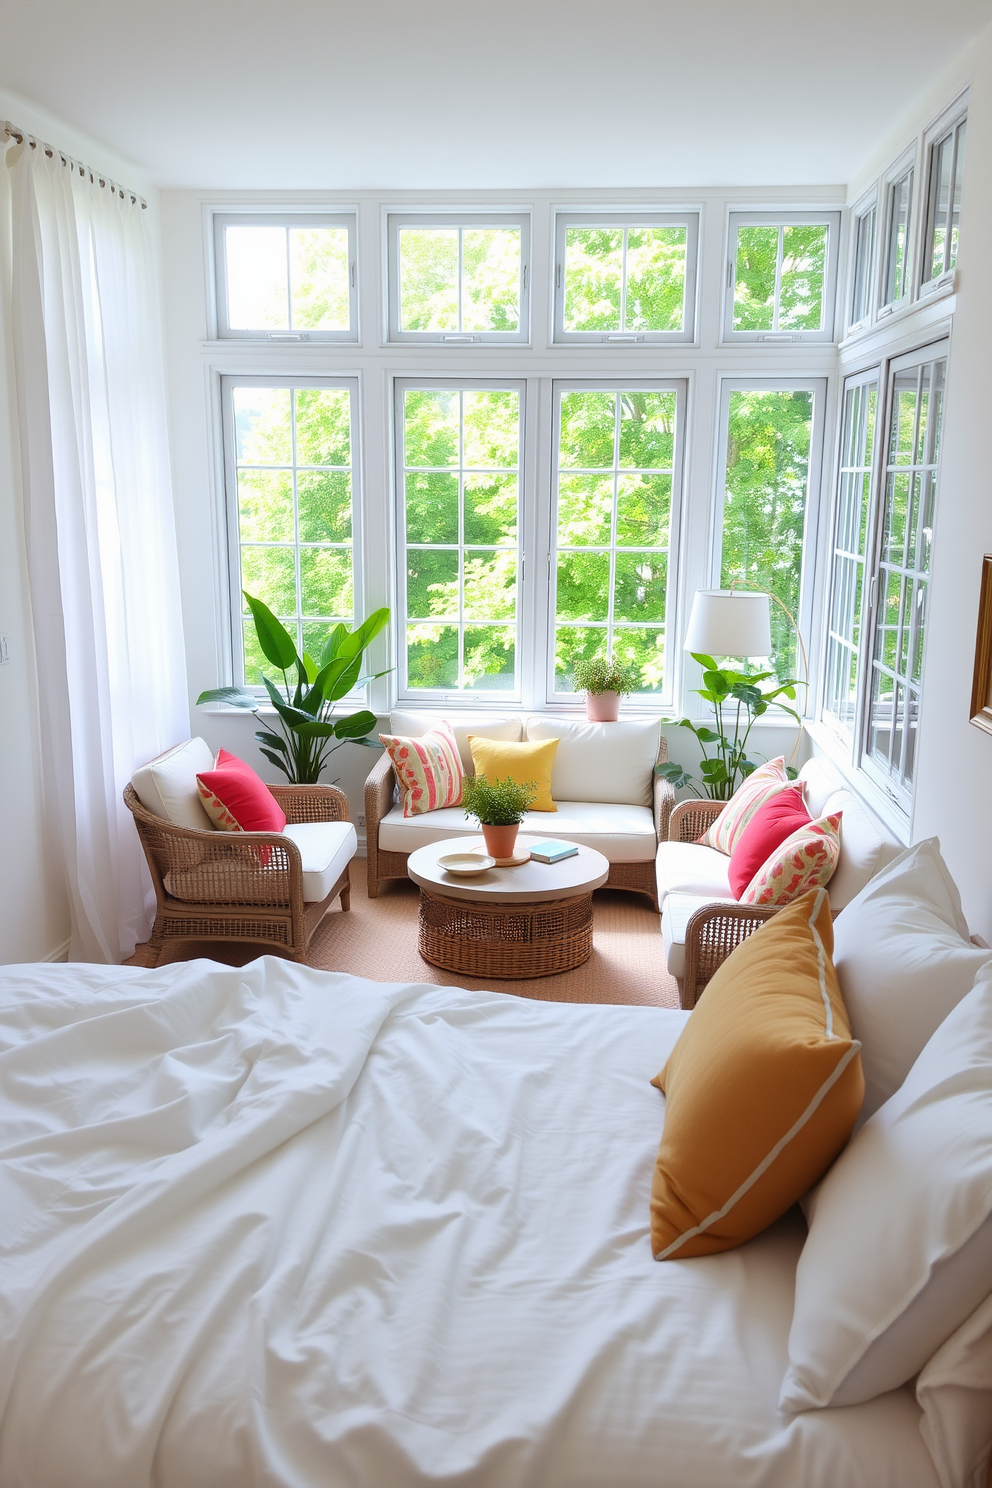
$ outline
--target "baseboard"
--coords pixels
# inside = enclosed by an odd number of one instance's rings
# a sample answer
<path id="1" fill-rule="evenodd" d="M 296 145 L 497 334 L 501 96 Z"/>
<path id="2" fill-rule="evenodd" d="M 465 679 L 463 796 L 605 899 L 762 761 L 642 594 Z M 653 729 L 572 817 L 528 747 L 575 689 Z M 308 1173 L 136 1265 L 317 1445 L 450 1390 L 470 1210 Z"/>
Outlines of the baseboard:
<path id="1" fill-rule="evenodd" d="M 70 945 L 70 940 L 66 939 L 59 947 L 44 956 L 40 958 L 43 962 L 63 962 L 68 960 Z"/>

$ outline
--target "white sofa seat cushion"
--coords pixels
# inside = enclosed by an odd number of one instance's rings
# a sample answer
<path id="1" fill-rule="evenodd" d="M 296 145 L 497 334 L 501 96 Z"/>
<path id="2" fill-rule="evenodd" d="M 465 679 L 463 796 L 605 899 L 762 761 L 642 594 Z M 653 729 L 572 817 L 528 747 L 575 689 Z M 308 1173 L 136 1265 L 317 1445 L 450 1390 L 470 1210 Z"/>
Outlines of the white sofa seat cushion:
<path id="1" fill-rule="evenodd" d="M 202 738 L 196 737 L 176 746 L 134 772 L 131 783 L 143 806 L 151 813 L 177 826 L 197 830 L 214 831 L 215 826 L 200 801 L 196 777 L 198 772 L 213 770 L 214 754 Z"/>
<path id="2" fill-rule="evenodd" d="M 659 901 L 660 906 L 669 893 L 677 892 L 702 896 L 707 900 L 734 898 L 729 883 L 729 869 L 730 857 L 713 849 L 696 843 L 674 842 L 662 842 L 657 849 L 656 870 Z"/>
<path id="3" fill-rule="evenodd" d="M 652 811 L 645 807 L 620 804 L 559 801 L 557 813 L 539 812 L 526 813 L 520 828 L 522 834 L 565 840 L 597 850 L 611 862 L 649 862 L 654 858 L 657 844 Z M 401 807 L 394 805 L 379 825 L 379 846 L 381 850 L 409 853 L 419 847 L 462 836 L 480 834 L 474 821 L 466 819 L 463 807 L 452 807 L 405 819 Z"/>
<path id="4" fill-rule="evenodd" d="M 302 860 L 304 900 L 308 903 L 316 903 L 326 898 L 357 850 L 357 835 L 352 822 L 316 822 L 308 823 L 287 824 L 284 832 L 299 848 Z"/>
<path id="5" fill-rule="evenodd" d="M 685 973 L 685 947 L 686 931 L 689 920 L 696 911 L 715 902 L 738 903 L 732 897 L 726 896 L 718 901 L 708 895 L 702 896 L 671 891 L 665 899 L 662 911 L 662 932 L 666 954 L 666 966 L 670 975 L 680 979 Z"/>
<path id="6" fill-rule="evenodd" d="M 551 793 L 555 802 L 628 804 L 650 808 L 653 797 L 653 772 L 660 746 L 661 722 L 659 718 L 635 719 L 604 723 L 539 715 L 526 719 L 526 740 L 536 742 L 556 738 L 560 740 L 553 764 Z"/>
<path id="7" fill-rule="evenodd" d="M 442 717 L 450 724 L 458 747 L 463 769 L 466 774 L 474 774 L 474 766 L 468 741 L 469 735 L 505 742 L 521 742 L 523 738 L 523 720 L 518 716 L 445 712 L 441 710 L 427 712 L 399 709 L 390 714 L 390 733 L 402 737 L 419 737 L 436 727 Z"/>

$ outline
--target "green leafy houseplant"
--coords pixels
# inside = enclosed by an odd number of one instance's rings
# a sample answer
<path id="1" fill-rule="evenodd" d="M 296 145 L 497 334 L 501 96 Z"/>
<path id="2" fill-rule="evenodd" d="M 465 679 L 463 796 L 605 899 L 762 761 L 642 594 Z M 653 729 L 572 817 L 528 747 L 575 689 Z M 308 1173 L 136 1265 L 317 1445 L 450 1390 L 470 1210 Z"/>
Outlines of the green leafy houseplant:
<path id="1" fill-rule="evenodd" d="M 299 655 L 293 638 L 262 600 L 246 595 L 259 646 L 266 659 L 282 674 L 282 687 L 264 674 L 262 679 L 276 714 L 275 730 L 263 727 L 254 734 L 263 755 L 295 784 L 317 783 L 331 753 L 347 741 L 378 749 L 380 745 L 365 737 L 376 724 L 376 715 L 366 709 L 338 718 L 332 716 L 335 702 L 374 677 L 360 675 L 363 652 L 389 621 L 389 609 L 377 610 L 353 631 L 341 623 L 333 629 L 322 650 L 319 665 L 309 654 Z M 244 687 L 223 687 L 201 692 L 196 704 L 220 702 L 259 713 L 259 697 Z"/>
<path id="2" fill-rule="evenodd" d="M 696 737 L 703 749 L 699 782 L 680 765 L 674 762 L 656 765 L 656 773 L 677 788 L 686 787 L 701 799 L 729 800 L 739 785 L 759 764 L 747 756 L 748 739 L 755 720 L 774 706 L 788 714 L 801 726 L 802 719 L 797 711 L 779 700 L 782 696 L 795 700 L 797 682 L 791 678 L 764 692 L 759 684 L 776 674 L 770 671 L 751 674 L 719 667 L 712 656 L 692 652 L 693 657 L 704 669 L 704 685 L 697 694 L 714 707 L 716 729 L 698 725 L 687 718 L 678 719 L 679 726 L 689 729 Z M 790 775 L 797 773 L 790 766 Z"/>
<path id="3" fill-rule="evenodd" d="M 517 826 L 535 798 L 537 788 L 535 782 L 519 783 L 510 777 L 490 780 L 484 775 L 465 777 L 463 781 L 463 805 L 466 816 L 475 817 L 481 825 L 502 826 Z"/>
<path id="4" fill-rule="evenodd" d="M 641 668 L 633 663 L 625 663 L 616 659 L 608 661 L 601 656 L 587 659 L 577 659 L 574 664 L 573 673 L 576 688 L 597 696 L 605 692 L 614 692 L 621 696 L 630 694 L 641 682 Z"/>

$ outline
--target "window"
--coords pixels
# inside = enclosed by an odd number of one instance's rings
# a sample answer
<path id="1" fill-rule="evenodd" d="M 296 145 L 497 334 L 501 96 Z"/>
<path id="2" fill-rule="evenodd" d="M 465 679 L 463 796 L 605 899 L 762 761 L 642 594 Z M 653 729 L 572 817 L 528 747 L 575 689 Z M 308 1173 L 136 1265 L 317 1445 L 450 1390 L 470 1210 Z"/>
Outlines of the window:
<path id="1" fill-rule="evenodd" d="M 214 218 L 218 333 L 222 337 L 283 340 L 358 340 L 355 258 L 355 219 L 353 215 L 216 214 Z"/>
<path id="2" fill-rule="evenodd" d="M 593 343 L 694 339 L 698 214 L 588 214 L 558 213 L 556 219 L 555 266 L 555 340 Z"/>
<path id="3" fill-rule="evenodd" d="M 472 342 L 491 341 L 526 342 L 529 338 L 529 219 L 522 216 L 491 215 L 467 218 L 444 214 L 416 215 L 390 213 L 388 220 L 388 318 L 390 341 Z"/>
<path id="4" fill-rule="evenodd" d="M 522 434 L 521 385 L 402 383 L 398 388 L 399 471 L 402 512 L 401 614 L 405 617 L 402 690 L 419 693 L 466 691 L 519 695 L 518 656 L 519 563 L 518 520 Z"/>
<path id="5" fill-rule="evenodd" d="M 724 384 L 722 426 L 724 430 L 721 519 L 719 525 L 719 586 L 766 590 L 776 597 L 801 627 L 804 622 L 803 570 L 810 490 L 817 489 L 812 456 L 821 436 L 819 427 L 824 387 L 820 382 L 800 386 L 757 384 Z M 794 630 L 781 607 L 771 604 L 772 664 L 780 677 L 796 677 L 797 660 Z"/>
<path id="6" fill-rule="evenodd" d="M 730 213 L 730 254 L 725 335 L 732 339 L 832 340 L 839 213 L 750 214 Z"/>
<path id="7" fill-rule="evenodd" d="M 844 394 L 828 630 L 824 713 L 838 730 L 854 740 L 864 599 L 864 573 L 872 499 L 872 481 L 878 389 L 878 369 L 846 380 Z"/>
<path id="8" fill-rule="evenodd" d="M 912 793 L 924 652 L 927 586 L 929 578 L 946 361 L 931 351 L 925 360 L 917 353 L 895 361 L 890 368 L 883 490 L 875 545 L 877 556 L 871 599 L 872 630 L 864 756 L 865 769 L 907 807 Z"/>
<path id="9" fill-rule="evenodd" d="M 575 692 L 572 672 L 576 660 L 602 656 L 635 663 L 642 668 L 642 693 L 664 692 L 666 679 L 666 623 L 670 608 L 670 561 L 677 470 L 681 462 L 681 383 L 615 387 L 591 383 L 565 383 L 555 387 L 555 424 L 553 612 L 555 629 L 552 695 Z"/>
<path id="10" fill-rule="evenodd" d="M 931 143 L 929 151 L 929 174 L 925 238 L 924 289 L 932 289 L 952 275 L 957 259 L 961 193 L 964 165 L 966 134 L 966 117 L 959 117 Z"/>
<path id="11" fill-rule="evenodd" d="M 910 283 L 909 277 L 912 221 L 912 203 L 915 172 L 915 151 L 901 159 L 889 174 L 885 187 L 885 241 L 881 309 L 889 311 L 908 296 Z"/>
<path id="12" fill-rule="evenodd" d="M 875 292 L 875 257 L 877 204 L 873 195 L 870 200 L 859 204 L 854 210 L 852 228 L 852 258 L 851 291 L 848 322 L 849 331 L 863 327 L 870 320 Z"/>
<path id="13" fill-rule="evenodd" d="M 296 637 L 298 649 L 317 658 L 334 623 L 353 623 L 355 612 L 355 484 L 353 423 L 356 386 L 351 382 L 247 377 L 224 379 L 229 489 L 236 497 L 229 504 L 232 593 L 239 597 L 245 590 L 264 601 Z M 262 657 L 244 603 L 239 604 L 241 634 L 234 647 L 236 681 L 261 685 L 260 667 L 271 669 Z"/>

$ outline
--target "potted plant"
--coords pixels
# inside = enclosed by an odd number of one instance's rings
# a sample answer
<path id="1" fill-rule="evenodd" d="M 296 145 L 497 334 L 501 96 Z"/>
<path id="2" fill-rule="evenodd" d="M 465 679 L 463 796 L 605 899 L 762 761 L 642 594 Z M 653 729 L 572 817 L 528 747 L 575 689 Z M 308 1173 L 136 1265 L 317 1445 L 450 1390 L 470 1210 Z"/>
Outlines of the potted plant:
<path id="1" fill-rule="evenodd" d="M 464 777 L 462 802 L 466 816 L 476 818 L 480 824 L 489 854 L 498 861 L 512 858 L 521 819 L 534 800 L 537 788 L 534 782 L 520 783 L 509 777 L 490 780 L 484 775 Z"/>
<path id="2" fill-rule="evenodd" d="M 282 687 L 264 674 L 262 679 L 275 713 L 275 729 L 262 728 L 254 734 L 264 756 L 294 784 L 316 784 L 330 754 L 346 740 L 378 749 L 382 746 L 365 737 L 376 724 L 376 715 L 366 709 L 340 717 L 332 717 L 334 704 L 374 677 L 361 676 L 362 653 L 389 621 L 389 609 L 378 609 L 353 631 L 341 623 L 333 628 L 322 650 L 319 664 L 309 654 L 299 655 L 294 640 L 264 602 L 245 593 L 262 654 L 282 676 Z M 250 710 L 257 716 L 261 701 L 255 693 L 237 686 L 212 689 L 199 694 L 197 705 L 218 702 Z"/>
<path id="3" fill-rule="evenodd" d="M 598 657 L 576 660 L 573 671 L 576 688 L 586 690 L 586 713 L 590 720 L 600 722 L 616 721 L 619 717 L 620 699 L 634 690 L 641 681 L 641 668 L 635 664 Z"/>

